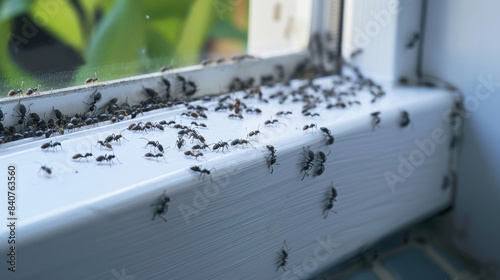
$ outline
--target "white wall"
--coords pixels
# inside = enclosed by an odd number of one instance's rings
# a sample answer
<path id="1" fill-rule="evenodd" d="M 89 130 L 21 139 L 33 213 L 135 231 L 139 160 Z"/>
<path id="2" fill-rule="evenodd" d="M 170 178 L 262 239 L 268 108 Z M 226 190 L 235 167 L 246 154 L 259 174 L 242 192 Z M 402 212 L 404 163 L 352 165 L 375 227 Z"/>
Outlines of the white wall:
<path id="1" fill-rule="evenodd" d="M 498 219 L 500 212 L 500 91 L 500 21 L 498 13 L 500 9 L 500 1 L 492 0 L 471 1 L 467 0 L 442 0 L 440 1 L 429 1 L 427 13 L 427 26 L 425 40 L 423 71 L 426 74 L 436 76 L 456 85 L 466 96 L 466 107 L 470 113 L 465 123 L 459 185 L 454 214 L 454 220 L 457 227 L 467 226 L 466 238 L 454 240 L 458 246 L 483 261 L 500 260 L 500 223 Z M 498 81 L 490 87 L 486 87 L 482 79 Z"/>

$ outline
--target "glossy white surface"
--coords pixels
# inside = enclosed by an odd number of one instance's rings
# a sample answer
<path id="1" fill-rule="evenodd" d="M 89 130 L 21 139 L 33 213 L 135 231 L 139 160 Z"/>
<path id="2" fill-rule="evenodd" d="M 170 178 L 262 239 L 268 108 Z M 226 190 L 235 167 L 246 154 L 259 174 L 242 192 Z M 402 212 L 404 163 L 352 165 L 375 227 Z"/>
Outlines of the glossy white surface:
<path id="1" fill-rule="evenodd" d="M 442 190 L 441 186 L 448 162 L 448 142 L 435 144 L 435 151 L 426 156 L 423 164 L 415 167 L 414 173 L 391 189 L 383 176 L 387 172 L 398 174 L 399 154 L 407 159 L 418 147 L 414 141 L 431 138 L 433 129 L 442 129 L 446 136 L 450 128 L 441 115 L 451 106 L 452 96 L 441 89 L 396 88 L 386 85 L 387 96 L 373 105 L 368 91 L 347 99 L 363 102 L 348 109 L 325 110 L 325 102 L 310 112 L 319 113 L 320 117 L 305 117 L 301 116 L 302 103 L 291 103 L 291 95 L 285 104 L 279 106 L 275 98 L 266 104 L 257 100 L 241 99 L 247 106 L 261 108 L 262 115 L 243 113 L 244 120 L 227 119 L 228 112 L 212 112 L 216 102 L 198 103 L 210 109 L 207 120 L 194 120 L 207 124 L 208 129 L 198 129 L 208 143 L 246 137 L 247 132 L 259 128 L 263 134 L 252 148 L 230 148 L 229 152 L 206 152 L 198 160 L 189 158 L 174 148 L 178 130 L 166 127 L 164 131 L 137 132 L 121 131 L 134 122 L 172 120 L 189 126 L 192 120 L 179 115 L 185 108 L 155 110 L 133 120 L 93 128 L 51 139 L 61 141 L 63 150 L 43 152 L 39 147 L 48 140 L 44 139 L 3 147 L 0 151 L 0 169 L 5 171 L 10 163 L 16 163 L 18 170 L 18 273 L 9 273 L 4 267 L 0 271 L 3 279 L 100 279 L 110 279 L 125 268 L 126 274 L 141 279 L 299 279 L 342 260 L 394 230 L 426 217 L 448 206 L 451 201 L 451 189 Z M 71 158 L 74 154 L 92 151 L 95 156 L 112 153 L 94 146 L 97 140 L 103 140 L 108 134 L 121 132 L 127 140 L 113 145 L 114 153 L 120 162 L 98 164 L 92 159 L 75 162 Z M 319 177 L 308 176 L 301 182 L 300 164 L 304 145 L 315 151 L 329 152 L 325 173 Z M 153 150 L 143 148 L 146 142 L 142 137 L 158 141 L 165 147 L 170 146 L 165 155 L 165 161 L 144 159 L 144 154 Z M 157 200 L 164 190 L 171 199 L 165 223 L 158 218 L 151 222 L 154 208 L 149 205 Z M 326 220 L 321 216 L 332 180 L 338 192 L 337 202 Z M 312 123 L 331 129 L 336 142 L 329 147 L 319 131 L 303 131 L 302 126 Z M 276 271 L 279 251 L 285 239 L 291 250 L 285 272 Z M 273 145 L 277 150 L 277 164 L 272 175 L 266 164 L 265 145 Z M 267 128 L 263 123 L 279 111 L 293 111 L 292 115 L 278 118 L 283 124 Z M 212 170 L 213 184 L 208 175 L 203 181 L 188 168 L 195 165 Z M 409 112 L 412 124 L 404 129 L 398 126 L 401 109 Z M 373 131 L 371 112 L 381 111 L 381 125 Z M 327 88 L 331 86 L 332 78 L 323 78 L 314 82 Z M 39 170 L 42 164 L 52 168 L 53 174 L 49 177 Z M 263 89 L 264 96 L 286 88 Z M 0 232 L 1 240 L 6 240 L 7 232 L 4 226 Z M 0 200 L 0 209 L 6 209 L 6 198 Z M 325 242 L 330 244 L 329 249 L 324 249 Z M 242 98 L 242 93 L 231 96 Z M 6 244 L 0 244 L 3 252 Z"/>

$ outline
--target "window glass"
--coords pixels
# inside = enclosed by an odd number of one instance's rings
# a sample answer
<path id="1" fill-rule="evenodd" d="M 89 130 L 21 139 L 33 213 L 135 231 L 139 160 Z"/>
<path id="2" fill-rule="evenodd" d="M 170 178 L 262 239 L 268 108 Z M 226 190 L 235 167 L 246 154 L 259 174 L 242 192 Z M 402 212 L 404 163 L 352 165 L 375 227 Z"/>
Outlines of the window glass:
<path id="1" fill-rule="evenodd" d="M 245 53 L 247 48 L 249 4 L 247 0 L 184 0 L 180 1 L 150 0 L 2 0 L 0 4 L 0 72 L 0 96 L 6 96 L 11 89 L 18 88 L 26 89 L 40 85 L 40 92 L 58 88 L 84 84 L 85 79 L 97 76 L 100 81 L 104 81 L 157 71 L 163 66 L 172 65 L 176 68 L 196 64 L 204 59 L 229 58 L 233 55 Z"/>

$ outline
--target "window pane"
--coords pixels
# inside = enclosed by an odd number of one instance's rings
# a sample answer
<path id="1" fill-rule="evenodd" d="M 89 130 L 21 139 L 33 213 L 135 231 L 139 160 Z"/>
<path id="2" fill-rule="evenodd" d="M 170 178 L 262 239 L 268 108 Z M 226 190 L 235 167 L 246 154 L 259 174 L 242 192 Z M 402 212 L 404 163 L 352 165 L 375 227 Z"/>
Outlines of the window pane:
<path id="1" fill-rule="evenodd" d="M 0 41 L 0 96 L 6 96 L 10 89 L 22 87 L 23 91 L 30 87 L 40 86 L 41 91 L 76 85 L 83 85 L 86 79 L 95 75 L 102 81 L 109 80 L 158 71 L 161 66 L 172 64 L 175 68 L 196 64 L 206 58 L 229 58 L 233 55 L 246 53 L 248 32 L 248 0 L 187 0 L 177 1 L 137 0 L 5 0 L 0 3 L 0 38 L 8 38 Z"/>

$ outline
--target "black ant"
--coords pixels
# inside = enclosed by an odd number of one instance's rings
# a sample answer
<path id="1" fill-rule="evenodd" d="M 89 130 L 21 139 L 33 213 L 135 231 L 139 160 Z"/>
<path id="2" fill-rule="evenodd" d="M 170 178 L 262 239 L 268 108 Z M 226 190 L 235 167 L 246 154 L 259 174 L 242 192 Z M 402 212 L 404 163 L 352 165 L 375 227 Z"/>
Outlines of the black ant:
<path id="1" fill-rule="evenodd" d="M 29 96 L 35 93 L 35 94 L 39 94 L 38 90 L 40 86 L 39 84 L 38 87 L 30 88 L 27 89 L 26 94 L 28 96 Z"/>
<path id="2" fill-rule="evenodd" d="M 139 139 L 143 139 L 149 142 L 143 147 L 146 148 L 149 146 L 152 146 L 157 149 L 161 152 L 163 153 L 164 151 L 164 149 L 162 145 L 157 141 L 151 141 L 145 138 L 142 137 Z"/>
<path id="3" fill-rule="evenodd" d="M 206 175 L 210 175 L 210 178 L 212 182 L 211 171 L 206 169 L 202 169 L 201 166 L 193 166 L 189 169 L 195 172 L 199 172 L 200 174 L 199 181 L 203 175 L 203 180 L 205 176 Z"/>
<path id="4" fill-rule="evenodd" d="M 72 158 L 73 160 L 77 160 L 79 161 L 82 159 L 80 158 L 85 158 L 87 161 L 88 163 L 88 157 L 92 157 L 94 155 L 91 153 L 85 153 L 85 155 L 83 155 L 79 153 L 77 154 L 75 154 Z"/>
<path id="5" fill-rule="evenodd" d="M 197 124 L 199 123 L 196 122 L 195 121 L 191 122 L 191 125 L 193 125 L 197 127 L 200 127 L 207 128 L 206 124 L 202 123 Z"/>
<path id="6" fill-rule="evenodd" d="M 212 63 L 213 61 L 210 59 L 203 59 L 200 63 L 202 66 L 206 66 Z"/>
<path id="7" fill-rule="evenodd" d="M 164 157 L 164 155 L 163 153 L 159 153 L 155 154 L 151 153 L 146 153 L 144 156 L 144 157 L 149 159 L 154 158 L 155 158 L 157 161 L 159 157 L 163 157 L 164 160 L 166 161 Z"/>
<path id="8" fill-rule="evenodd" d="M 168 220 L 163 217 L 168 211 L 168 203 L 170 202 L 170 198 L 169 197 L 165 195 L 165 190 L 163 194 L 159 199 L 159 202 L 151 204 L 151 206 L 156 206 L 156 209 L 154 214 L 152 220 L 153 221 L 157 215 L 166 222 Z"/>
<path id="9" fill-rule="evenodd" d="M 379 116 L 379 114 L 382 112 L 378 111 L 376 112 L 371 113 L 372 119 L 372 131 L 374 131 L 376 126 L 380 124 L 381 120 Z"/>
<path id="10" fill-rule="evenodd" d="M 214 144 L 214 147 L 213 145 L 212 150 L 217 150 L 217 153 L 221 148 L 224 153 L 224 148 L 226 148 L 229 152 L 229 145 L 228 143 L 223 141 L 219 141 L 218 143 Z"/>
<path id="11" fill-rule="evenodd" d="M 272 119 L 270 120 L 266 120 L 264 123 L 264 125 L 269 125 L 269 126 L 277 123 L 278 124 L 285 124 L 280 122 L 276 119 Z"/>
<path id="12" fill-rule="evenodd" d="M 95 146 L 100 145 L 100 147 L 104 147 L 111 150 L 113 149 L 111 145 L 111 144 L 103 142 L 103 141 L 98 140 L 96 144 L 97 145 Z"/>
<path id="13" fill-rule="evenodd" d="M 178 136 L 178 138 L 176 142 L 176 147 L 180 150 L 184 144 L 185 145 L 186 145 L 186 141 L 181 137 L 183 136 Z"/>
<path id="14" fill-rule="evenodd" d="M 338 213 L 335 211 L 331 210 L 333 207 L 333 202 L 337 200 L 335 200 L 337 196 L 337 192 L 333 185 L 333 182 L 331 182 L 331 192 L 328 196 L 326 200 L 328 201 L 328 203 L 325 207 L 323 211 L 323 215 L 326 220 L 327 217 L 329 212 L 331 211 L 335 213 Z"/>
<path id="15" fill-rule="evenodd" d="M 246 145 L 250 145 L 254 148 L 255 148 L 248 140 L 244 139 L 236 139 L 231 142 L 231 146 L 242 145 L 240 146 Z"/>
<path id="16" fill-rule="evenodd" d="M 114 133 L 106 137 L 104 143 L 110 143 L 111 141 L 115 141 L 119 143 L 120 143 L 121 140 L 120 139 L 122 138 L 128 141 L 125 137 L 123 137 L 121 133 L 124 131 L 120 132 L 120 134 L 116 135 Z"/>
<path id="17" fill-rule="evenodd" d="M 409 125 L 410 123 L 409 113 L 406 111 L 402 111 L 400 116 L 400 120 L 399 125 L 403 128 Z"/>
<path id="18" fill-rule="evenodd" d="M 327 138 L 327 145 L 332 145 L 334 143 L 335 139 L 331 134 L 331 132 L 328 128 L 324 127 L 320 127 L 320 130 L 325 134 L 322 136 Z"/>
<path id="19" fill-rule="evenodd" d="M 418 42 L 420 38 L 420 34 L 418 32 L 414 32 L 412 37 L 410 41 L 407 43 L 406 47 L 407 49 L 411 49 L 416 46 L 416 45 Z"/>
<path id="20" fill-rule="evenodd" d="M 87 111 L 91 111 L 94 112 L 97 108 L 96 103 L 100 101 L 102 98 L 102 94 L 96 90 L 91 96 L 90 96 L 92 100 L 91 103 L 88 103 L 84 102 L 85 104 L 90 105 L 89 110 Z"/>
<path id="21" fill-rule="evenodd" d="M 27 110 L 25 106 L 26 105 L 19 103 L 19 111 L 15 110 L 17 109 L 12 109 L 19 115 L 15 117 L 19 117 L 20 119 L 18 122 L 19 125 L 25 124 L 24 123 L 26 119 L 27 113 L 28 115 L 30 111 L 31 103 L 28 108 Z M 14 116 L 13 114 L 12 116 Z"/>
<path id="22" fill-rule="evenodd" d="M 302 114 L 304 115 L 302 116 L 312 116 L 310 117 L 320 116 L 320 114 L 318 113 L 314 113 L 306 112 Z"/>
<path id="23" fill-rule="evenodd" d="M 173 70 L 174 66 L 173 68 L 173 65 L 169 65 L 165 66 L 162 66 L 159 70 L 159 72 L 163 72 L 171 70 Z"/>
<path id="24" fill-rule="evenodd" d="M 195 150 L 204 150 L 208 148 L 210 151 L 210 147 L 206 144 L 201 144 L 203 145 L 196 144 L 198 145 L 195 145 L 190 149 Z"/>
<path id="25" fill-rule="evenodd" d="M 187 81 L 187 83 L 185 83 L 183 87 L 183 91 L 186 96 L 191 96 L 195 94 L 198 90 L 198 86 L 195 83 L 191 81 Z M 186 84 L 191 88 L 189 89 L 187 89 Z"/>
<path id="26" fill-rule="evenodd" d="M 278 165 L 280 164 L 276 164 L 277 155 L 276 154 L 276 149 L 271 145 L 266 145 L 266 147 L 271 153 L 266 157 L 266 161 L 269 169 L 270 167 L 271 169 L 271 175 L 274 171 L 274 169 L 273 167 L 275 164 Z"/>
<path id="27" fill-rule="evenodd" d="M 16 95 L 20 93 L 21 94 L 23 94 L 22 89 L 23 82 L 22 81 L 21 88 L 19 89 L 13 89 L 8 92 L 8 96 L 10 97 L 14 97 Z"/>
<path id="28" fill-rule="evenodd" d="M 96 72 L 95 74 L 95 78 L 88 78 L 85 80 L 85 84 L 93 84 L 95 82 L 99 82 L 99 77 L 98 79 Z"/>
<path id="29" fill-rule="evenodd" d="M 307 151 L 305 147 L 303 147 L 305 160 L 304 163 L 303 168 L 302 166 L 301 172 L 304 172 L 304 174 L 301 180 L 303 180 L 307 174 L 308 177 L 309 173 L 308 172 L 313 168 L 314 164 L 315 155 L 313 151 L 308 149 L 310 148 L 308 146 Z"/>
<path id="30" fill-rule="evenodd" d="M 287 252 L 290 250 L 287 245 L 285 240 L 281 250 L 281 254 L 279 251 L 278 253 L 280 256 L 281 260 L 278 261 L 278 266 L 276 270 L 276 272 L 278 271 L 280 267 L 284 270 L 282 271 L 286 271 L 284 267 L 287 265 L 287 261 L 289 253 Z M 286 246 L 286 250 L 284 249 Z"/>
<path id="31" fill-rule="evenodd" d="M 0 109 L 0 121 L 3 121 L 5 119 L 5 115 L 1 109 L 1 106 Z"/>
<path id="32" fill-rule="evenodd" d="M 317 125 L 315 124 L 309 124 L 311 125 L 306 125 L 303 127 L 303 131 L 305 131 L 309 129 L 311 129 L 317 127 Z"/>
<path id="33" fill-rule="evenodd" d="M 236 118 L 243 119 L 243 116 L 240 114 L 230 114 L 229 113 L 228 118 Z"/>
<path id="34" fill-rule="evenodd" d="M 118 160 L 115 155 L 109 155 L 105 154 L 104 156 L 102 155 L 98 156 L 96 159 L 96 160 L 98 163 L 99 164 L 103 162 L 104 161 L 108 161 L 110 164 L 111 165 L 113 159 L 116 158 Z"/>
<path id="35" fill-rule="evenodd" d="M 247 111 L 245 112 L 250 113 L 254 113 L 261 114 L 262 112 L 262 110 L 258 108 L 252 109 L 253 108 L 249 108 L 245 110 Z"/>
<path id="36" fill-rule="evenodd" d="M 290 111 L 280 111 L 276 113 L 276 116 L 280 116 L 284 115 L 282 116 L 288 115 L 293 113 Z"/>
<path id="37" fill-rule="evenodd" d="M 51 175 L 52 173 L 52 169 L 46 166 L 47 165 L 42 165 L 39 170 L 38 172 L 40 172 L 42 169 L 46 174 L 47 175 Z"/>
<path id="38" fill-rule="evenodd" d="M 184 116 L 191 117 L 197 119 L 199 118 L 199 113 L 194 112 L 190 111 L 186 112 L 184 112 L 180 115 L 182 116 Z"/>
<path id="39" fill-rule="evenodd" d="M 250 131 L 247 135 L 248 137 L 252 137 L 254 136 L 258 137 L 259 133 L 260 135 L 264 135 L 260 132 L 259 127 L 260 129 L 260 125 L 259 123 L 258 129 L 253 131 Z"/>
<path id="40" fill-rule="evenodd" d="M 48 149 L 48 148 L 52 147 L 53 149 L 53 150 L 58 146 L 64 151 L 62 148 L 62 146 L 60 142 L 55 142 L 52 141 L 42 144 L 41 149 L 44 149 L 47 153 Z"/>
<path id="41" fill-rule="evenodd" d="M 317 160 L 318 162 L 318 166 L 314 175 L 315 176 L 321 176 L 325 169 L 324 163 L 326 162 L 327 158 L 327 157 L 331 152 L 331 151 L 327 154 L 326 155 L 321 151 L 319 151 L 316 155 Z"/>
<path id="42" fill-rule="evenodd" d="M 200 152 L 196 153 L 195 153 L 191 151 L 186 151 L 184 154 L 184 155 L 194 157 L 197 159 L 198 159 L 198 157 L 202 156 L 204 157 L 203 153 Z"/>

